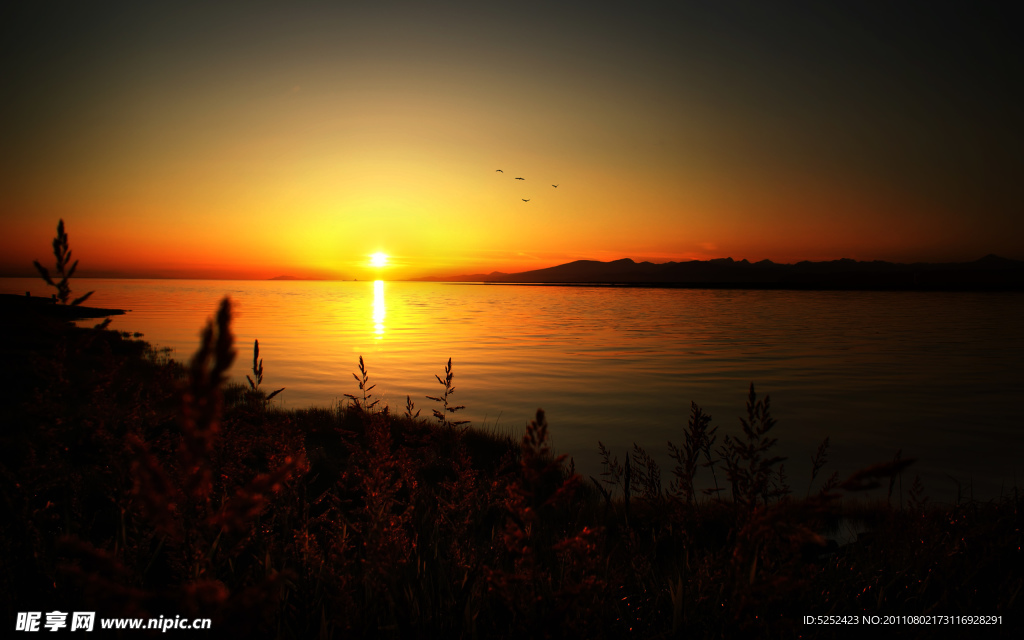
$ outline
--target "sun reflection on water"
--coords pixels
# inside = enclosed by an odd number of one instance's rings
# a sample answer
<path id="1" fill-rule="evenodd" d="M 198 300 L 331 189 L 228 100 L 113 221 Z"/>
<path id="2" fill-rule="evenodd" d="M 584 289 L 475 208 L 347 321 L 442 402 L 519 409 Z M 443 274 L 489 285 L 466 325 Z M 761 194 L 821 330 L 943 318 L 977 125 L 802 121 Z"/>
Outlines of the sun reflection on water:
<path id="1" fill-rule="evenodd" d="M 375 280 L 374 285 L 373 318 L 374 326 L 374 332 L 378 339 L 382 338 L 385 331 L 384 321 L 386 316 L 386 310 L 384 294 L 384 280 Z"/>

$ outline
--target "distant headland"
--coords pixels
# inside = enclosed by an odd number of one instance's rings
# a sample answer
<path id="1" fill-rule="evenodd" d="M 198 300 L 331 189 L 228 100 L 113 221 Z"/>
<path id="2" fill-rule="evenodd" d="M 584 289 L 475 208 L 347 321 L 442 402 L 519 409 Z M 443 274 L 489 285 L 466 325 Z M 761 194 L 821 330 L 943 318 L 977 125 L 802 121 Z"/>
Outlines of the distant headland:
<path id="1" fill-rule="evenodd" d="M 731 258 L 660 263 L 636 262 L 628 258 L 607 262 L 580 260 L 548 268 L 510 274 L 498 272 L 458 276 L 420 278 L 419 281 L 458 282 L 476 282 L 500 284 L 598 285 L 648 287 L 853 290 L 1024 290 L 1024 262 L 990 255 L 975 261 L 962 263 L 899 263 L 845 259 L 818 262 L 804 261 L 793 264 L 774 263 L 768 259 L 753 263 L 746 260 L 735 261 Z"/>

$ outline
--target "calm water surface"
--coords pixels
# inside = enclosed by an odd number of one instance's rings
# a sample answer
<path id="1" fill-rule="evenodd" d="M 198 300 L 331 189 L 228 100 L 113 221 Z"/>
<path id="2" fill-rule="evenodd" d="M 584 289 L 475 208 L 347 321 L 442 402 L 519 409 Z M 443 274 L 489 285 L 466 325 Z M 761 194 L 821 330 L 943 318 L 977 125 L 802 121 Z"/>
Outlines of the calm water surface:
<path id="1" fill-rule="evenodd" d="M 467 406 L 459 415 L 477 425 L 519 433 L 540 406 L 546 410 L 556 450 L 572 455 L 580 472 L 596 476 L 601 470 L 596 444 L 600 439 L 622 458 L 635 441 L 660 459 L 666 484 L 670 468 L 665 442 L 680 443 L 692 400 L 712 414 L 720 435 L 737 432 L 749 385 L 771 396 L 776 435 L 795 492 L 807 489 L 812 454 L 825 435 L 831 438 L 830 471 L 846 474 L 866 464 L 890 459 L 897 450 L 920 460 L 904 478 L 905 489 L 918 473 L 934 500 L 955 500 L 957 482 L 980 497 L 992 497 L 1024 483 L 1024 334 L 1024 294 L 748 291 L 498 286 L 431 283 L 123 280 L 79 280 L 75 291 L 97 290 L 89 304 L 133 310 L 113 321 L 112 328 L 145 333 L 146 339 L 185 361 L 195 350 L 200 329 L 225 294 L 233 299 L 239 356 L 233 374 L 241 382 L 251 362 L 253 339 L 259 339 L 267 389 L 287 388 L 279 397 L 283 407 L 328 406 L 358 391 L 352 375 L 362 354 L 376 393 L 395 411 L 404 407 L 407 393 L 427 417 L 445 364 L 452 357 L 457 403 Z M 5 279 L 2 292 L 46 294 L 39 280 Z"/>

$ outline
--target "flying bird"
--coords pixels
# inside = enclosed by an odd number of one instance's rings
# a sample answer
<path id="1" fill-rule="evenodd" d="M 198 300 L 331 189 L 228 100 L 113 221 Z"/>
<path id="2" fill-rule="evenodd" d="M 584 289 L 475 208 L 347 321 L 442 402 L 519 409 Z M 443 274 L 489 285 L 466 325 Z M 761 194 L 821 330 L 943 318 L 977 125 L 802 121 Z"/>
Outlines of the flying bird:
<path id="1" fill-rule="evenodd" d="M 494 170 L 497 172 L 502 172 L 503 174 L 503 170 L 499 169 Z"/>
<path id="2" fill-rule="evenodd" d="M 517 177 L 514 179 L 519 180 L 525 180 L 525 179 L 521 177 Z"/>
<path id="3" fill-rule="evenodd" d="M 551 185 L 555 188 L 556 188 L 560 185 L 554 184 Z"/>
<path id="4" fill-rule="evenodd" d="M 522 199 L 524 203 L 525 202 L 529 202 L 531 200 L 527 199 Z"/>

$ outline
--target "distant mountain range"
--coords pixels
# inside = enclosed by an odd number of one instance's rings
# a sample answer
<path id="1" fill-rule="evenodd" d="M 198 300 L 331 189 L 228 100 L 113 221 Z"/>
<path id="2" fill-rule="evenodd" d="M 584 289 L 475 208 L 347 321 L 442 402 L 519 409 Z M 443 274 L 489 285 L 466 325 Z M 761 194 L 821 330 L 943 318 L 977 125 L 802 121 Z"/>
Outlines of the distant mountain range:
<path id="1" fill-rule="evenodd" d="M 804 261 L 793 264 L 775 263 L 769 260 L 752 263 L 746 260 L 736 261 L 731 258 L 662 263 L 636 262 L 628 258 L 607 262 L 581 260 L 548 268 L 510 274 L 498 272 L 448 277 L 431 277 L 418 279 L 424 281 L 501 283 L 510 284 L 570 284 L 717 288 L 839 289 L 954 290 L 1024 290 L 1024 262 L 990 255 L 975 261 L 964 263 L 921 263 L 905 264 L 880 261 L 857 261 L 850 259 L 816 262 Z"/>

